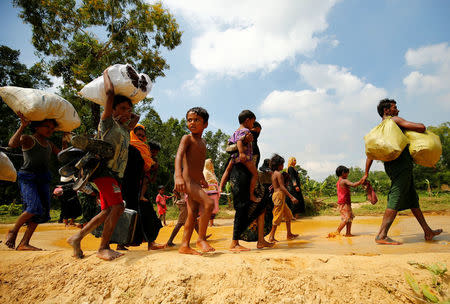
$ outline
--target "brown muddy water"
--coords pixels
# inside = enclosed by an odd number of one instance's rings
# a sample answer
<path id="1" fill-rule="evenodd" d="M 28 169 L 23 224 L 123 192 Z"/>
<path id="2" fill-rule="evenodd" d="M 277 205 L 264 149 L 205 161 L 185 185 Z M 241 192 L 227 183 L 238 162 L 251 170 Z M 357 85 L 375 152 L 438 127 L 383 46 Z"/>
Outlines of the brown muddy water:
<path id="1" fill-rule="evenodd" d="M 279 241 L 273 249 L 285 252 L 298 250 L 303 253 L 321 253 L 341 255 L 356 255 L 371 256 L 385 254 L 398 254 L 430 252 L 450 252 L 450 216 L 436 215 L 426 215 L 426 219 L 432 229 L 442 228 L 444 232 L 428 243 L 424 241 L 422 230 L 413 216 L 398 216 L 391 228 L 389 235 L 393 238 L 405 244 L 397 246 L 378 245 L 374 242 L 374 238 L 381 222 L 381 216 L 373 217 L 356 217 L 353 222 L 352 231 L 354 237 L 339 236 L 335 238 L 327 238 L 328 233 L 335 231 L 339 223 L 339 218 L 326 216 L 302 218 L 292 222 L 292 232 L 300 235 L 296 240 L 286 241 L 286 227 L 283 222 L 278 228 L 275 238 Z M 39 225 L 31 241 L 32 245 L 48 250 L 70 250 L 70 246 L 66 243 L 66 239 L 77 232 L 77 228 L 52 223 Z M 211 245 L 218 251 L 228 252 L 232 235 L 233 221 L 216 219 L 216 226 L 208 227 L 208 233 L 212 234 L 210 241 Z M 89 234 L 81 243 L 83 250 L 93 251 L 98 248 L 100 240 Z M 161 229 L 156 242 L 165 243 L 169 237 L 176 221 L 168 221 L 168 225 Z M 1 224 L 0 229 L 0 250 L 7 250 L 4 241 L 7 232 L 13 225 Z M 146 243 L 138 247 L 129 247 L 130 250 L 146 251 L 147 247 Z M 182 227 L 174 241 L 178 245 L 181 241 L 183 231 Z M 256 249 L 256 243 L 241 242 L 241 244 L 252 249 Z M 194 232 L 192 239 L 192 246 L 195 247 L 196 233 Z M 25 228 L 23 227 L 18 236 L 18 242 L 23 234 Z M 170 251 L 176 250 L 178 246 L 164 250 Z M 257 249 L 250 252 L 258 253 Z"/>

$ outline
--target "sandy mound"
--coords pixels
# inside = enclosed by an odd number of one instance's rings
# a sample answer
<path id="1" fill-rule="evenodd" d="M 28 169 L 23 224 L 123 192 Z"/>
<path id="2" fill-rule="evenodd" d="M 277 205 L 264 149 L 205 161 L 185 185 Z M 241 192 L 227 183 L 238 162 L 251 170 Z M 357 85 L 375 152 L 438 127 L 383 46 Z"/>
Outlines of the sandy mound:
<path id="1" fill-rule="evenodd" d="M 404 278 L 404 271 L 410 271 L 419 282 L 431 282 L 431 277 L 427 271 L 417 269 L 406 262 L 411 261 L 426 263 L 443 262 L 450 266 L 449 235 L 444 233 L 435 242 L 427 243 L 420 240 L 396 247 L 376 246 L 373 242 L 373 235 L 361 235 L 348 242 L 348 238 L 326 239 L 323 233 L 303 232 L 298 244 L 282 241 L 275 249 L 256 250 L 236 254 L 220 248 L 220 241 L 215 244 L 218 252 L 201 257 L 181 255 L 175 249 L 147 252 L 144 247 L 131 250 L 115 261 L 107 262 L 98 259 L 93 251 L 87 251 L 84 260 L 73 259 L 69 249 L 55 249 L 39 252 L 17 252 L 3 248 L 0 252 L 0 303 L 6 303 L 413 303 L 407 295 L 412 293 Z M 409 217 L 404 224 L 416 232 L 420 227 Z M 445 221 L 444 230 L 448 231 L 448 217 L 444 217 L 437 222 Z M 171 231 L 171 227 L 164 227 L 162 233 L 163 237 Z M 49 236 L 47 229 L 34 237 Z M 407 234 L 403 240 L 412 239 L 419 236 Z M 294 223 L 307 226 L 308 219 Z M 55 237 L 63 234 L 60 229 L 53 232 Z M 443 289 L 448 291 L 449 283 L 448 277 Z M 387 253 L 383 250 L 396 251 L 402 254 Z M 231 229 L 227 226 L 216 228 L 219 234 L 221 228 Z M 280 230 L 279 238 L 283 239 L 284 232 Z M 368 229 L 361 224 L 360 230 Z M 73 234 L 73 229 L 66 233 Z"/>

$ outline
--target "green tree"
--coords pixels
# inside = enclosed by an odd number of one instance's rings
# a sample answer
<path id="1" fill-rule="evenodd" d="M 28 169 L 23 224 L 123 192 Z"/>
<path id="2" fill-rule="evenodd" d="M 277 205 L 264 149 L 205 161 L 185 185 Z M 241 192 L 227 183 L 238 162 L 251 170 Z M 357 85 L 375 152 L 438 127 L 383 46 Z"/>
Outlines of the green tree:
<path id="1" fill-rule="evenodd" d="M 214 165 L 215 173 L 219 180 L 225 169 L 225 166 L 229 157 L 229 154 L 225 152 L 227 141 L 230 136 L 224 133 L 220 129 L 215 132 L 209 131 L 205 132 L 203 138 L 205 139 L 207 147 L 207 152 L 206 157 L 211 159 Z"/>
<path id="2" fill-rule="evenodd" d="M 149 192 L 156 195 L 157 185 L 166 185 L 167 191 L 171 191 L 173 187 L 174 162 L 179 143 L 183 135 L 188 134 L 188 131 L 185 119 L 179 120 L 171 117 L 165 122 L 162 121 L 158 113 L 152 108 L 150 107 L 146 110 L 148 111 L 141 123 L 146 127 L 147 133 L 147 139 L 159 143 L 161 146 L 161 150 L 158 155 L 158 160 L 159 168 L 155 184 L 149 185 Z"/>
<path id="3" fill-rule="evenodd" d="M 170 67 L 161 54 L 161 47 L 171 50 L 181 43 L 181 33 L 175 19 L 160 3 L 149 4 L 142 0 L 48 0 L 44 1 L 36 0 L 13 0 L 13 4 L 21 9 L 20 16 L 24 21 L 32 26 L 32 42 L 41 57 L 47 61 L 51 75 L 62 77 L 65 87 L 62 96 L 72 102 L 83 118 L 86 113 L 92 113 L 92 118 L 81 122 L 91 122 L 91 125 L 80 129 L 91 130 L 96 130 L 100 115 L 100 108 L 97 104 L 83 101 L 76 97 L 76 93 L 87 83 L 100 76 L 105 68 L 115 63 L 130 63 L 140 71 L 148 74 L 153 81 L 159 76 L 164 76 L 164 71 Z M 91 108 L 86 111 L 85 107 Z"/>

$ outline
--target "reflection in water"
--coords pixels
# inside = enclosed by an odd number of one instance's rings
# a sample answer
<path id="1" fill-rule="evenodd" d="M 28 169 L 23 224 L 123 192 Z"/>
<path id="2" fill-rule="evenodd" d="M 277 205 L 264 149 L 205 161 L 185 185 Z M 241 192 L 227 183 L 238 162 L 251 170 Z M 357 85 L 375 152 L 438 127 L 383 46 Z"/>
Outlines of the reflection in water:
<path id="1" fill-rule="evenodd" d="M 299 249 L 305 252 L 318 253 L 367 255 L 416 253 L 425 252 L 450 252 L 449 234 L 445 232 L 434 241 L 424 242 L 422 231 L 413 217 L 400 217 L 394 223 L 390 231 L 389 235 L 405 243 L 400 246 L 375 245 L 374 238 L 381 222 L 381 217 L 367 217 L 355 218 L 351 232 L 356 236 L 352 237 L 339 236 L 330 239 L 326 237 L 328 233 L 334 231 L 340 222 L 338 217 L 328 217 L 306 218 L 292 222 L 292 231 L 300 235 L 296 240 L 286 241 L 286 227 L 283 222 L 277 230 L 275 238 L 280 241 L 275 246 L 273 250 L 279 250 L 286 251 L 294 249 Z M 49 250 L 62 249 L 70 249 L 70 247 L 65 240 L 79 230 L 73 227 L 66 227 L 62 224 L 43 224 L 38 226 L 32 241 L 41 247 Z M 211 244 L 216 250 L 228 252 L 232 234 L 232 225 L 216 226 L 207 228 L 212 235 L 209 239 Z M 83 250 L 92 251 L 97 250 L 101 240 L 92 235 L 88 235 L 81 241 Z M 432 227 L 441 228 L 448 232 L 448 217 L 442 216 L 428 216 L 427 219 Z M 173 223 L 161 229 L 156 242 L 165 243 L 168 239 L 174 227 Z M 13 226 L 12 225 L 0 225 L 0 236 L 3 241 L 6 233 Z M 145 243 L 138 247 L 129 247 L 130 250 L 147 251 L 147 244 Z M 183 232 L 183 227 L 173 242 L 179 246 Z M 242 242 L 242 245 L 256 250 L 256 243 Z M 192 237 L 191 246 L 195 248 L 195 243 L 197 236 L 195 231 Z M 18 237 L 18 241 L 22 236 L 25 228 L 22 228 Z M 165 250 L 177 250 L 176 247 Z"/>

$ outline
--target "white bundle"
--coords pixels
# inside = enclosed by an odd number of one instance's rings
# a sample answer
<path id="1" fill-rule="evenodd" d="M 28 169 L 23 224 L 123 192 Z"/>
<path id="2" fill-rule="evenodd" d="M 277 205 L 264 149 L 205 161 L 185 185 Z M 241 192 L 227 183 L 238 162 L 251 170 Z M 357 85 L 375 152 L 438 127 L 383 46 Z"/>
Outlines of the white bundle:
<path id="1" fill-rule="evenodd" d="M 15 182 L 17 178 L 17 173 L 14 167 L 14 166 L 5 153 L 1 152 L 0 153 L 0 180 Z"/>
<path id="2" fill-rule="evenodd" d="M 55 94 L 35 89 L 10 86 L 6 86 L 4 87 L 0 87 L 0 95 L 5 103 L 15 112 L 21 112 L 29 121 L 41 121 L 45 119 L 55 119 L 58 124 L 56 130 L 69 132 L 81 125 L 80 119 L 75 109 L 72 104 L 63 98 Z"/>
<path id="3" fill-rule="evenodd" d="M 117 95 L 122 95 L 129 98 L 135 104 L 145 98 L 151 90 L 152 86 L 152 83 L 148 75 L 142 73 L 138 74 L 130 64 L 116 64 L 108 68 L 108 74 L 114 87 L 114 93 Z M 83 97 L 104 107 L 106 100 L 106 94 L 105 92 L 103 76 L 100 76 L 84 86 L 78 94 Z"/>

